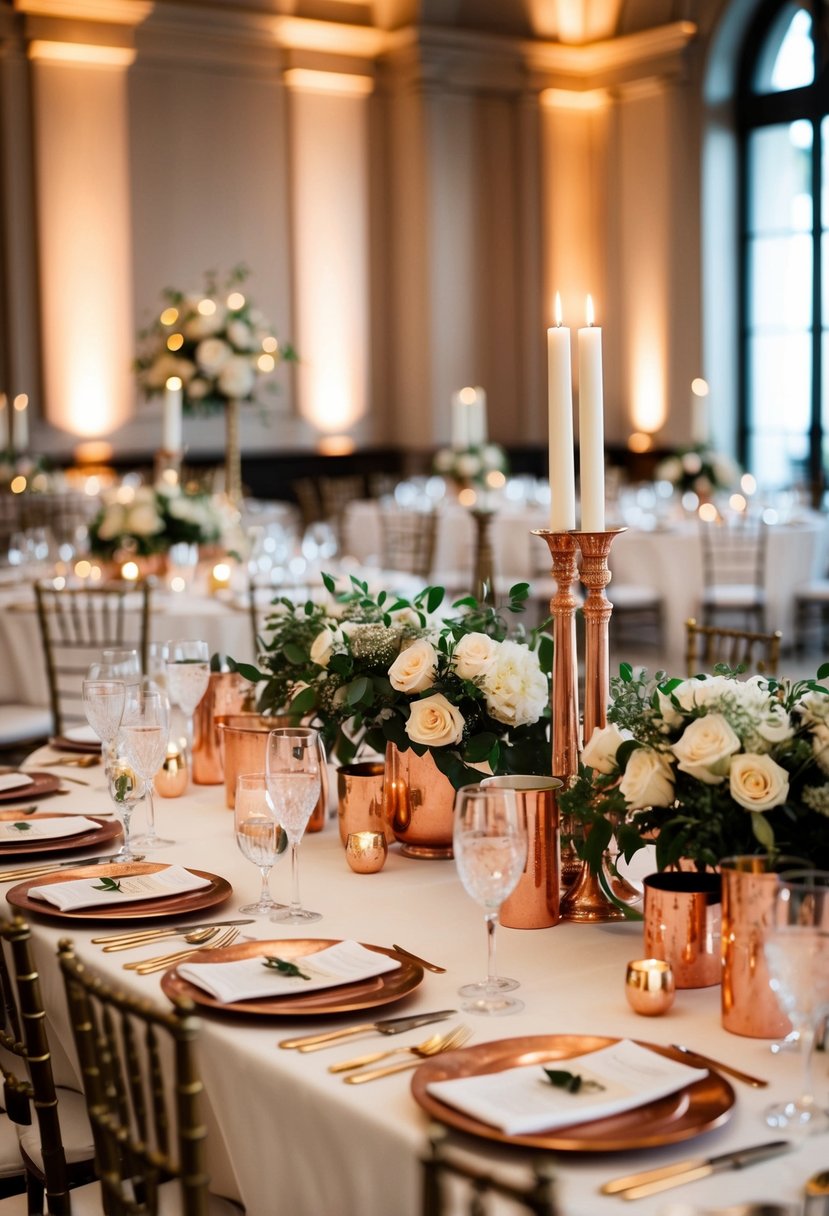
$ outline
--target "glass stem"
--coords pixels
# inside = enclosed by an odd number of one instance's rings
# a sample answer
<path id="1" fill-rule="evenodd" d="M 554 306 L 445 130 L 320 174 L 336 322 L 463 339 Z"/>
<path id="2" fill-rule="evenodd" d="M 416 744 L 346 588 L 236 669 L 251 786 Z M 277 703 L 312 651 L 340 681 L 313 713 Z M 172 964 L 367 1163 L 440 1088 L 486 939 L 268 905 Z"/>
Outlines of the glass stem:
<path id="1" fill-rule="evenodd" d="M 814 1023 L 810 1022 L 799 1027 L 799 1035 L 800 1049 L 802 1056 L 802 1090 L 801 1103 L 812 1106 L 814 1099 L 812 1072 L 812 1061 L 816 1035 Z"/>
<path id="2" fill-rule="evenodd" d="M 259 903 L 261 907 L 269 906 L 272 902 L 272 898 L 269 886 L 269 876 L 272 866 L 260 866 L 261 884 Z"/>
<path id="3" fill-rule="evenodd" d="M 295 914 L 301 911 L 300 889 L 299 882 L 299 841 L 291 841 L 291 890 L 290 913 Z"/>
<path id="4" fill-rule="evenodd" d="M 152 786 L 152 777 L 145 781 L 145 797 L 147 805 L 147 823 L 148 827 L 147 834 L 148 840 L 152 840 L 156 837 L 155 824 L 154 805 L 151 786 Z"/>
<path id="5" fill-rule="evenodd" d="M 498 922 L 498 911 L 487 912 L 485 919 L 487 931 L 487 980 L 488 986 L 493 987 L 497 979 L 496 956 L 496 930 Z"/>
<path id="6" fill-rule="evenodd" d="M 186 723 L 185 728 L 188 757 L 192 757 L 193 752 L 194 734 L 194 716 L 193 713 L 186 715 Z"/>
<path id="7" fill-rule="evenodd" d="M 130 835 L 130 825 L 132 810 L 131 806 L 128 810 L 125 805 L 122 810 L 122 824 L 124 837 L 123 850 L 127 856 L 131 856 Z"/>

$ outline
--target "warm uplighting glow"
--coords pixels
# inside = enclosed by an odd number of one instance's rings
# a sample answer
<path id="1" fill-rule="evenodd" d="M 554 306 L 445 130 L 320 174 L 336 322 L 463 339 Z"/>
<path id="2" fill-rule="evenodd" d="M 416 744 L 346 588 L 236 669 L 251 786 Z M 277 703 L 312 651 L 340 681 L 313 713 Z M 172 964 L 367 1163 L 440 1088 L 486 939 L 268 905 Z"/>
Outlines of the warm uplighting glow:
<path id="1" fill-rule="evenodd" d="M 28 403 L 28 396 L 24 392 L 15 396 L 12 403 L 14 410 L 21 412 L 27 409 Z"/>
<path id="2" fill-rule="evenodd" d="M 204 298 L 197 304 L 197 309 L 200 315 L 205 316 L 211 316 L 215 314 L 217 310 L 216 302 L 210 298 Z"/>
<path id="3" fill-rule="evenodd" d="M 718 512 L 716 506 L 712 503 L 704 503 L 699 506 L 698 514 L 700 519 L 704 522 L 715 522 L 718 517 Z"/>
<path id="4" fill-rule="evenodd" d="M 477 501 L 477 493 L 472 487 L 463 487 L 458 494 L 458 502 L 463 506 L 470 507 L 475 505 Z"/>
<path id="5" fill-rule="evenodd" d="M 91 576 L 92 567 L 91 563 L 86 559 L 82 559 L 75 563 L 74 572 L 77 577 L 83 580 L 87 579 Z"/>
<path id="6" fill-rule="evenodd" d="M 336 434 L 323 436 L 319 440 L 317 446 L 320 453 L 327 456 L 348 455 L 352 453 L 355 449 L 354 439 L 347 435 Z"/>
<path id="7" fill-rule="evenodd" d="M 729 505 L 732 510 L 736 512 L 744 512 L 747 507 L 747 500 L 742 494 L 734 493 L 729 497 Z"/>
<path id="8" fill-rule="evenodd" d="M 563 322 L 563 317 L 561 297 L 560 292 L 557 291 L 555 295 L 554 310 L 555 327 L 561 327 Z"/>
<path id="9" fill-rule="evenodd" d="M 467 386 L 460 390 L 459 394 L 459 398 L 462 403 L 466 405 L 473 405 L 477 400 L 477 393 L 475 388 Z"/>
<path id="10" fill-rule="evenodd" d="M 653 445 L 653 439 L 651 435 L 641 431 L 637 431 L 632 433 L 629 437 L 627 446 L 630 451 L 636 453 L 643 453 L 649 451 Z"/>
<path id="11" fill-rule="evenodd" d="M 176 376 L 169 376 L 166 381 L 166 388 L 173 391 L 179 391 L 182 387 L 182 381 L 180 377 Z"/>
<path id="12" fill-rule="evenodd" d="M 91 440 L 76 445 L 73 454 L 73 458 L 76 465 L 104 465 L 113 458 L 113 448 L 111 444 L 105 441 L 97 440 Z"/>
<path id="13" fill-rule="evenodd" d="M 492 489 L 500 489 L 504 487 L 506 483 L 506 476 L 499 470 L 490 470 L 485 477 L 485 482 L 488 487 Z"/>
<path id="14" fill-rule="evenodd" d="M 586 298 L 585 315 L 586 313 L 586 322 L 588 327 L 592 327 L 595 322 L 595 316 L 593 299 L 591 294 L 588 294 Z"/>
<path id="15" fill-rule="evenodd" d="M 751 473 L 744 473 L 740 480 L 740 485 L 741 489 L 746 496 L 751 496 L 757 491 L 757 484 L 756 479 Z"/>
<path id="16" fill-rule="evenodd" d="M 226 303 L 228 308 L 233 311 L 237 311 L 243 308 L 245 304 L 245 297 L 241 292 L 235 291 L 228 295 Z"/>
<path id="17" fill-rule="evenodd" d="M 166 344 L 169 350 L 174 352 L 180 349 L 184 343 L 184 336 L 180 333 L 176 332 L 168 337 Z"/>
<path id="18" fill-rule="evenodd" d="M 266 352 L 275 354 L 278 350 L 278 341 L 276 337 L 272 336 L 266 336 L 262 342 L 262 349 Z"/>
<path id="19" fill-rule="evenodd" d="M 187 581 L 181 576 L 177 575 L 170 578 L 170 587 L 171 591 L 178 593 L 185 591 L 187 587 Z"/>
<path id="20" fill-rule="evenodd" d="M 571 89 L 563 89 L 549 88 L 541 91 L 539 100 L 542 106 L 560 110 L 591 111 L 599 110 L 609 105 L 611 101 L 611 95 L 609 91 L 604 89 L 596 89 L 579 91 Z"/>
<path id="21" fill-rule="evenodd" d="M 179 313 L 177 308 L 171 306 L 165 309 L 160 316 L 160 321 L 163 326 L 173 326 L 178 319 Z"/>
<path id="22" fill-rule="evenodd" d="M 127 581 L 136 581 L 139 576 L 139 566 L 133 561 L 126 561 L 121 568 L 121 577 Z"/>
<path id="23" fill-rule="evenodd" d="M 282 76 L 286 86 L 292 90 L 362 97 L 370 95 L 373 90 L 373 81 L 370 76 L 335 72 L 321 71 L 303 68 L 288 68 Z"/>
<path id="24" fill-rule="evenodd" d="M 692 393 L 699 397 L 704 397 L 709 396 L 710 388 L 706 380 L 700 377 L 692 379 L 691 388 Z"/>
<path id="25" fill-rule="evenodd" d="M 11 480 L 10 487 L 12 493 L 17 494 L 23 493 L 27 487 L 27 479 L 21 475 L 17 475 Z"/>
<path id="26" fill-rule="evenodd" d="M 257 360 L 257 365 L 260 371 L 264 373 L 268 373 L 274 370 L 276 363 L 274 357 L 270 354 L 265 353 L 259 356 Z"/>
<path id="27" fill-rule="evenodd" d="M 32 40 L 28 48 L 29 59 L 38 62 L 125 68 L 131 66 L 135 59 L 136 54 L 135 49 L 97 44 L 87 44 L 65 41 Z"/>

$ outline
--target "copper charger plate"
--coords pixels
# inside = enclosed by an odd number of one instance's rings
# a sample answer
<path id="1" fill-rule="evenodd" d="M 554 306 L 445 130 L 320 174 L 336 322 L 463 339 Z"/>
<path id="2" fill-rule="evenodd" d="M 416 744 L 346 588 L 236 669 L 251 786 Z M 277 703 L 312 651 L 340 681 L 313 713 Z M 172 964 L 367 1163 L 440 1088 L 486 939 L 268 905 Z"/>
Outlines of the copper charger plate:
<path id="1" fill-rule="evenodd" d="M 87 741 L 69 738 L 62 735 L 57 735 L 49 738 L 49 745 L 54 749 L 85 754 L 100 754 L 101 750 L 101 745 L 100 741 Z"/>
<path id="2" fill-rule="evenodd" d="M 162 990 L 172 1001 L 186 996 L 197 1005 L 227 1012 L 272 1016 L 295 1017 L 341 1013 L 383 1005 L 399 1000 L 418 986 L 424 978 L 423 968 L 407 960 L 401 960 L 394 950 L 361 942 L 366 948 L 401 962 L 399 969 L 368 979 L 302 995 L 271 997 L 224 1003 L 179 975 L 175 967 L 165 972 L 161 981 Z M 339 943 L 339 939 L 290 939 L 286 940 L 246 942 L 203 952 L 205 957 L 193 956 L 186 962 L 230 962 L 252 957 L 274 955 L 287 960 L 302 958 Z"/>
<path id="3" fill-rule="evenodd" d="M 0 843 L 0 865 L 4 859 L 47 852 L 79 850 L 110 841 L 121 835 L 122 831 L 120 821 L 113 819 L 106 819 L 86 815 L 100 826 L 95 829 L 90 828 L 71 836 L 63 836 L 59 838 L 26 841 L 25 834 L 21 834 L 20 843 Z M 38 814 L 23 817 L 13 809 L 0 810 L 0 822 L 16 821 L 26 823 L 38 820 L 75 818 L 79 816 L 66 813 Z M 78 867 L 84 863 L 79 860 Z"/>
<path id="4" fill-rule="evenodd" d="M 9 803 L 27 801 L 33 798 L 40 798 L 57 792 L 61 785 L 61 778 L 54 774 L 40 771 L 33 771 L 22 774 L 32 779 L 27 784 L 0 791 L 0 803 Z"/>
<path id="5" fill-rule="evenodd" d="M 6 899 L 12 906 L 63 920 L 92 922 L 173 917 L 178 918 L 187 913 L 215 906 L 226 901 L 232 893 L 232 886 L 225 878 L 185 866 L 193 875 L 210 880 L 210 886 L 175 896 L 130 902 L 119 907 L 97 905 L 93 907 L 63 911 L 41 899 L 28 897 L 29 888 L 89 877 L 111 877 L 115 878 L 155 873 L 168 867 L 159 863 L 117 863 L 85 866 L 80 861 L 77 867 L 67 867 L 57 872 L 17 884 L 6 893 Z"/>
<path id="6" fill-rule="evenodd" d="M 458 1131 L 504 1144 L 548 1150 L 599 1153 L 651 1148 L 687 1140 L 726 1122 L 736 1098 L 732 1086 L 719 1074 L 712 1071 L 698 1081 L 664 1098 L 613 1116 L 528 1135 L 509 1135 L 438 1100 L 426 1090 L 428 1083 L 501 1071 L 515 1067 L 568 1059 L 620 1042 L 619 1038 L 585 1035 L 543 1035 L 493 1041 L 437 1056 L 420 1064 L 412 1080 L 412 1094 L 419 1105 L 434 1119 Z M 669 1047 L 638 1041 L 640 1045 L 668 1058 L 687 1063 L 684 1057 Z"/>

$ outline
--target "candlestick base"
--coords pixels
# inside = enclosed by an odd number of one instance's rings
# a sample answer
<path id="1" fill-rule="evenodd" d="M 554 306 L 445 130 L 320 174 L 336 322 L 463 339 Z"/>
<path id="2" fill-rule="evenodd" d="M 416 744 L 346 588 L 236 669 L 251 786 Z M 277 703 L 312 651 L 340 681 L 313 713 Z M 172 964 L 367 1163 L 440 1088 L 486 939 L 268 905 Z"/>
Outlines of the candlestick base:
<path id="1" fill-rule="evenodd" d="M 475 547 L 475 568 L 473 593 L 480 604 L 495 605 L 494 589 L 494 564 L 491 540 L 491 526 L 493 511 L 489 508 L 475 506 L 470 512 L 475 522 L 476 530 Z"/>
<path id="2" fill-rule="evenodd" d="M 560 912 L 561 919 L 581 923 L 602 923 L 624 920 L 624 912 L 609 899 L 602 887 L 598 874 L 594 873 L 586 862 L 582 862 L 580 873 L 562 900 Z M 606 882 L 610 885 L 613 878 L 605 871 L 604 876 Z"/>
<path id="3" fill-rule="evenodd" d="M 176 485 L 180 484 L 182 464 L 184 451 L 170 451 L 161 447 L 156 453 L 154 459 L 154 480 L 156 484 Z"/>

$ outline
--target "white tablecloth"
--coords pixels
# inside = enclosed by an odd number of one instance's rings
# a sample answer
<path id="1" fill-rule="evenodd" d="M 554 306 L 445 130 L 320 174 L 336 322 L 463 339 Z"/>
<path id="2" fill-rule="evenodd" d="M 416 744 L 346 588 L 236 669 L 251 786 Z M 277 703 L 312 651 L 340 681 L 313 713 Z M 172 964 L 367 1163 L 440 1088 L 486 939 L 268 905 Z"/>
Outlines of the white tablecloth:
<path id="1" fill-rule="evenodd" d="M 428 1120 L 410 1096 L 410 1072 L 354 1088 L 326 1071 L 330 1063 L 382 1047 L 418 1043 L 432 1031 L 423 1027 L 392 1040 L 370 1035 L 312 1055 L 278 1049 L 279 1038 L 368 1021 L 365 1014 L 306 1021 L 222 1016 L 211 1012 L 203 1017 L 199 1057 L 209 1103 L 209 1164 L 215 1188 L 243 1199 L 249 1216 L 416 1216 L 419 1210 L 419 1157 L 426 1143 Z M 655 1151 L 559 1159 L 558 1199 L 565 1216 L 611 1216 L 625 1207 L 619 1199 L 600 1197 L 597 1187 L 610 1177 L 699 1154 L 713 1154 L 776 1138 L 761 1118 L 765 1104 L 799 1092 L 799 1062 L 796 1053 L 771 1056 L 768 1042 L 730 1035 L 720 1027 L 718 988 L 680 992 L 669 1015 L 645 1020 L 630 1011 L 623 996 L 625 963 L 642 955 L 641 927 L 628 923 L 602 926 L 563 925 L 540 931 L 499 930 L 499 970 L 520 980 L 524 1012 L 505 1018 L 457 1017 L 444 1024 L 447 1028 L 465 1020 L 475 1032 L 470 1044 L 525 1035 L 567 1033 L 627 1036 L 657 1043 L 683 1042 L 770 1080 L 770 1088 L 758 1091 L 734 1081 L 737 1100 L 729 1123 L 692 1141 Z M 448 968 L 445 975 L 427 974 L 423 984 L 405 1000 L 377 1011 L 379 1017 L 458 1007 L 457 985 L 481 977 L 486 956 L 482 910 L 465 895 L 452 862 L 407 861 L 394 847 L 381 874 L 356 875 L 347 868 L 335 825 L 321 832 L 304 840 L 301 858 L 303 900 L 324 918 L 305 929 L 258 922 L 249 927 L 253 938 L 351 938 L 384 946 L 396 941 Z M 179 842 L 154 857 L 222 874 L 234 884 L 233 898 L 205 919 L 227 919 L 258 892 L 259 872 L 235 850 L 231 817 L 218 787 L 196 787 L 178 800 L 156 799 L 159 829 Z M 680 1204 L 705 1208 L 749 1200 L 796 1202 L 809 1174 L 826 1164 L 829 1137 L 821 1134 L 788 1155 L 743 1171 L 725 1173 L 636 1204 L 641 1216 L 666 1216 Z M 63 991 L 55 960 L 58 938 L 71 935 L 82 958 L 132 992 L 163 1002 L 158 975 L 139 977 L 122 969 L 123 961 L 159 950 L 106 955 L 88 939 L 101 930 L 38 916 L 34 923 L 35 946 L 54 1041 L 68 1047 Z M 106 804 L 99 769 L 83 773 L 92 785 L 60 800 L 60 809 L 93 812 Z M 272 878 L 275 896 L 288 895 L 288 862 L 283 860 Z M 817 1093 L 825 1099 L 829 1082 L 825 1056 L 817 1056 Z M 491 1167 L 501 1155 L 482 1142 L 480 1167 Z"/>

